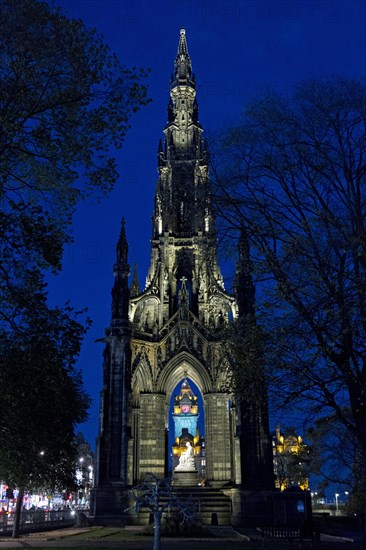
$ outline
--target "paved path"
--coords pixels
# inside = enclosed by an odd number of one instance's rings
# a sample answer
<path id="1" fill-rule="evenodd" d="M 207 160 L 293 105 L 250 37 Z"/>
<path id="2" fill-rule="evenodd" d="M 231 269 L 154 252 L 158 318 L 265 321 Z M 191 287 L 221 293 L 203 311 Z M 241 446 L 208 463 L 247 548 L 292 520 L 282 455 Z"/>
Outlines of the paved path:
<path id="1" fill-rule="evenodd" d="M 153 539 L 142 535 L 140 540 L 135 541 L 125 540 L 92 539 L 92 532 L 90 540 L 82 540 L 74 539 L 73 536 L 91 530 L 87 528 L 68 528 L 62 530 L 25 534 L 16 540 L 0 537 L 0 548 L 90 548 L 109 550 L 151 550 L 153 546 Z M 264 542 L 257 538 L 251 539 L 247 536 L 237 533 L 231 528 L 216 528 L 215 533 L 218 538 L 207 538 L 193 539 L 185 538 L 178 539 L 162 538 L 162 550 L 288 550 L 294 548 L 289 543 L 275 540 Z M 354 543 L 342 541 L 340 537 L 333 537 L 333 540 L 322 539 L 320 550 L 366 550 L 361 545 Z M 255 530 L 247 532 L 250 535 L 256 536 Z"/>

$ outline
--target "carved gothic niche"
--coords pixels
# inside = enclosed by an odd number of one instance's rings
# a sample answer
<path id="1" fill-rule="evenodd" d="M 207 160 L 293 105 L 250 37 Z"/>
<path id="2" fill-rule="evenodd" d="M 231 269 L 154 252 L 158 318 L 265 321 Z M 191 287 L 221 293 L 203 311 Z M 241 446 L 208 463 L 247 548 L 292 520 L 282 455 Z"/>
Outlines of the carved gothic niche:
<path id="1" fill-rule="evenodd" d="M 217 294 L 210 298 L 208 309 L 209 313 L 209 323 L 212 328 L 221 328 L 228 323 L 229 319 L 229 314 L 231 311 L 230 302 L 222 296 Z"/>
<path id="2" fill-rule="evenodd" d="M 182 348 L 191 349 L 193 342 L 193 335 L 189 325 L 185 323 L 181 323 L 174 332 L 171 337 L 173 339 L 174 343 L 175 350 L 178 351 Z"/>
<path id="3" fill-rule="evenodd" d="M 151 365 L 145 350 L 141 350 L 138 354 L 132 366 L 132 389 L 134 393 L 145 392 L 153 392 L 153 375 Z"/>
<path id="4" fill-rule="evenodd" d="M 221 365 L 217 376 L 216 383 L 216 387 L 218 392 L 232 393 L 234 388 L 233 372 L 228 362 L 224 361 Z"/>
<path id="5" fill-rule="evenodd" d="M 192 281 L 193 273 L 194 259 L 193 255 L 193 251 L 185 248 L 183 248 L 176 253 L 176 257 L 175 270 L 174 270 L 177 281 L 181 280 L 184 276 L 188 281 Z"/>
<path id="6" fill-rule="evenodd" d="M 147 332 L 154 332 L 155 328 L 154 323 L 158 316 L 158 309 L 159 301 L 156 296 L 149 296 L 139 302 L 136 307 L 133 319 L 133 323 L 140 331 Z"/>

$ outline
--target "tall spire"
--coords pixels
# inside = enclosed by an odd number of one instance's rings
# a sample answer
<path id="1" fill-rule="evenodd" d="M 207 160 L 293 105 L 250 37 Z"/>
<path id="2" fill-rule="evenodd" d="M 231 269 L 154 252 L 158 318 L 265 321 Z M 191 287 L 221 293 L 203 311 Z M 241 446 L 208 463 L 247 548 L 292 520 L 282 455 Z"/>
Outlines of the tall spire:
<path id="1" fill-rule="evenodd" d="M 175 74 L 171 80 L 167 122 L 164 129 L 164 144 L 159 142 L 158 153 L 158 164 L 159 178 L 156 189 L 155 202 L 155 210 L 153 220 L 153 236 L 159 239 L 163 232 L 168 231 L 175 235 L 202 232 L 213 234 L 214 230 L 213 218 L 211 210 L 207 155 L 204 149 L 202 134 L 203 130 L 198 117 L 198 104 L 196 98 L 196 90 L 191 61 L 188 51 L 185 30 L 181 28 L 177 54 L 174 62 Z"/>
<path id="2" fill-rule="evenodd" d="M 125 227 L 125 222 L 124 218 L 122 218 L 121 223 L 121 227 L 119 239 L 117 243 L 116 250 L 117 261 L 115 262 L 118 264 L 127 264 L 128 249 L 128 245 L 126 236 Z"/>
<path id="3" fill-rule="evenodd" d="M 185 30 L 183 27 L 180 31 L 180 36 L 177 55 L 175 61 L 175 75 L 177 80 L 190 79 L 192 74 L 192 67 L 191 60 L 189 54 L 186 39 Z"/>
<path id="4" fill-rule="evenodd" d="M 128 320 L 128 310 L 129 298 L 128 279 L 130 271 L 130 268 L 128 264 L 128 246 L 125 229 L 125 221 L 123 217 L 121 224 L 120 236 L 116 248 L 116 262 L 113 269 L 114 279 L 114 285 L 112 289 L 112 324 L 115 326 L 123 326 Z"/>

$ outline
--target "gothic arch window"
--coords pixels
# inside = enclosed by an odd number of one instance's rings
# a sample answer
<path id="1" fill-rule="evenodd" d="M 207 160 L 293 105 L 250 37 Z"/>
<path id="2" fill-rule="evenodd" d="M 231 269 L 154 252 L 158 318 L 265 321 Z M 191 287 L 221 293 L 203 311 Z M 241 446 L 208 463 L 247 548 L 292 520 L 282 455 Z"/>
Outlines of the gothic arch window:
<path id="1" fill-rule="evenodd" d="M 145 355 L 140 354 L 140 356 L 135 367 L 132 379 L 132 387 L 133 393 L 137 395 L 141 392 L 152 392 L 153 388 L 152 372 L 151 367 L 147 358 Z"/>

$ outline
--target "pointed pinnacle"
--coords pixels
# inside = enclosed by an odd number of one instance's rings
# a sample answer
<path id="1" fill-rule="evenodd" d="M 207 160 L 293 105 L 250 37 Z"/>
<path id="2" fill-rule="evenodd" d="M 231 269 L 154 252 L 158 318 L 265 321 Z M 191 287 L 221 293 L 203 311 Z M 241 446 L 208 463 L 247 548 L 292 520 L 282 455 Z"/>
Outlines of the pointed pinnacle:
<path id="1" fill-rule="evenodd" d="M 185 33 L 185 29 L 183 28 L 181 28 L 180 33 L 180 37 L 179 42 L 177 55 L 185 55 L 189 57 L 188 50 Z"/>
<path id="2" fill-rule="evenodd" d="M 175 61 L 175 70 L 176 78 L 187 79 L 191 78 L 192 70 L 192 66 L 190 58 L 188 51 L 187 43 L 185 34 L 185 30 L 183 27 L 180 31 L 180 36 L 177 55 Z"/>
<path id="3" fill-rule="evenodd" d="M 138 296 L 136 295 L 140 294 L 140 289 L 137 271 L 137 266 L 135 262 L 134 267 L 133 275 L 130 287 L 130 296 L 133 297 Z"/>
<path id="4" fill-rule="evenodd" d="M 122 263 L 127 265 L 128 247 L 125 228 L 125 219 L 123 218 L 122 217 L 120 235 L 117 243 L 116 250 L 117 260 L 117 264 L 121 264 Z"/>

